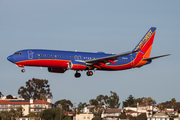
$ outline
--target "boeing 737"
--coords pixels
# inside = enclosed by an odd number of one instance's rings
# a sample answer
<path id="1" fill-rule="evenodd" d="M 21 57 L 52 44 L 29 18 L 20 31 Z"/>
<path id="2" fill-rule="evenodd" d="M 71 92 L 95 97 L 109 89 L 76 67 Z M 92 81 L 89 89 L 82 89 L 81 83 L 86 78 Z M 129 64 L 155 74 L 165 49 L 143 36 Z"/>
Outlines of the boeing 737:
<path id="1" fill-rule="evenodd" d="M 153 43 L 155 35 L 156 29 L 155 27 L 151 27 L 141 40 L 137 45 L 132 51 L 120 54 L 107 54 L 102 52 L 94 53 L 85 52 L 69 51 L 52 50 L 34 49 L 21 50 L 16 52 L 12 55 L 8 56 L 7 59 L 18 66 L 24 68 L 20 71 L 25 72 L 24 66 L 25 67 L 26 66 L 47 67 L 49 72 L 58 73 L 63 73 L 67 70 L 74 70 L 76 71 L 75 75 L 76 79 L 82 75 L 78 72 L 81 71 L 87 71 L 87 76 L 92 76 L 93 74 L 93 70 L 104 70 L 109 71 L 122 70 L 140 67 L 151 63 L 153 59 L 154 59 L 171 55 L 169 54 L 154 57 L 150 57 L 151 50 Z"/>

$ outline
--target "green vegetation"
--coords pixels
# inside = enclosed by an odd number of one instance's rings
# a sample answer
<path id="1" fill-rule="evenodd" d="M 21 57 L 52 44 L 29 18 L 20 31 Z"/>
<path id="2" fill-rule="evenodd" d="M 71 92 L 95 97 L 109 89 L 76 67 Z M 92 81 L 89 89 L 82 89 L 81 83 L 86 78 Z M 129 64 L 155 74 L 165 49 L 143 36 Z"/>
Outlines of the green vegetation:
<path id="1" fill-rule="evenodd" d="M 26 99 L 30 99 L 33 98 L 35 100 L 40 100 L 40 97 L 43 93 L 46 97 L 47 98 L 52 98 L 52 93 L 50 91 L 50 85 L 48 85 L 48 80 L 38 79 L 33 78 L 32 80 L 28 80 L 26 83 L 26 86 L 25 87 L 23 86 L 20 87 L 18 91 L 19 97 Z"/>
<path id="2" fill-rule="evenodd" d="M 17 117 L 18 118 L 22 117 L 22 112 L 23 108 L 22 107 L 18 107 L 17 110 L 11 109 L 9 112 L 5 111 L 1 111 L 0 114 L 0 120 L 10 120 L 11 119 L 12 120 Z"/>

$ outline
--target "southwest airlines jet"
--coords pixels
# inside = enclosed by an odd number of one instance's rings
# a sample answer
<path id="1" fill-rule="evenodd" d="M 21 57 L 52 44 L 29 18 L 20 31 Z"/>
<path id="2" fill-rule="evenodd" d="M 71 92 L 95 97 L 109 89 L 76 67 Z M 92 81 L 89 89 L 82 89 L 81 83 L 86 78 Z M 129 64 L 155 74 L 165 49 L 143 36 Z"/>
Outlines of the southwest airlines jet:
<path id="1" fill-rule="evenodd" d="M 50 50 L 36 49 L 30 49 L 18 51 L 8 57 L 7 59 L 18 66 L 24 68 L 20 71 L 25 72 L 24 66 L 25 67 L 26 66 L 47 67 L 49 72 L 59 73 L 63 73 L 67 70 L 74 70 L 76 71 L 75 75 L 76 79 L 82 75 L 78 72 L 81 71 L 87 71 L 87 76 L 92 76 L 93 74 L 92 70 L 104 70 L 109 71 L 122 70 L 134 68 L 143 66 L 151 63 L 153 59 L 164 57 L 170 55 L 170 54 L 163 55 L 154 57 L 150 57 L 151 50 L 153 43 L 153 42 L 155 35 L 156 29 L 155 27 L 151 27 L 141 40 L 137 45 L 132 51 L 120 54 L 107 54 L 102 52 L 94 53 L 85 52 L 69 51 Z"/>

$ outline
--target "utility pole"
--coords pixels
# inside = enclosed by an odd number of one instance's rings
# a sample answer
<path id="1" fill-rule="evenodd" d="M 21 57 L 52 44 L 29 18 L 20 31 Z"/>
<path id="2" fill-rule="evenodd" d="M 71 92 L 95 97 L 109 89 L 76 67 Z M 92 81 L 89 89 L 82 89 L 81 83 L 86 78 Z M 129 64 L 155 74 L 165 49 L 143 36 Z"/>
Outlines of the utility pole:
<path id="1" fill-rule="evenodd" d="M 77 103 L 73 103 L 73 108 L 76 116 L 76 111 L 77 113 L 75 105 Z"/>
<path id="2" fill-rule="evenodd" d="M 62 104 L 60 107 L 60 120 L 61 120 L 61 116 Z"/>

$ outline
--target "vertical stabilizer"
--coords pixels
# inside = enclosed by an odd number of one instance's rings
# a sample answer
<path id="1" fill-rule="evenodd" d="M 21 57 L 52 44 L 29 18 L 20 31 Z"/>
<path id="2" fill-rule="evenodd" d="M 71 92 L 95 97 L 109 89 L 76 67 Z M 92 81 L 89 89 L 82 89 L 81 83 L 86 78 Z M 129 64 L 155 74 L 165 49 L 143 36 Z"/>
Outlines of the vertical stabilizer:
<path id="1" fill-rule="evenodd" d="M 138 50 L 144 54 L 144 57 L 142 58 L 149 58 L 150 56 L 152 45 L 153 43 L 156 30 L 156 27 L 151 27 L 141 40 L 138 44 L 133 50 L 134 51 Z"/>

